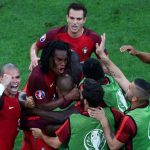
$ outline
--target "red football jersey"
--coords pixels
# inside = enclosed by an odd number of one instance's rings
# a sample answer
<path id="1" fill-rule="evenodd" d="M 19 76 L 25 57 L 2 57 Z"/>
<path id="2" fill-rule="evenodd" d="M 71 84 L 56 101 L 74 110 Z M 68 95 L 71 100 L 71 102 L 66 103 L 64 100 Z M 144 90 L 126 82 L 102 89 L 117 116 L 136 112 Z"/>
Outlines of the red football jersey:
<path id="1" fill-rule="evenodd" d="M 45 34 L 36 42 L 36 46 L 40 49 L 42 49 L 49 41 L 54 40 L 60 40 L 69 44 L 71 49 L 73 50 L 79 55 L 80 59 L 81 62 L 87 60 L 85 59 L 89 58 L 92 52 L 95 52 L 96 44 L 97 43 L 101 44 L 100 43 L 101 41 L 101 37 L 91 30 L 88 29 L 84 27 L 84 31 L 82 35 L 83 36 L 81 36 L 77 38 L 73 38 L 68 34 L 67 30 L 67 26 L 64 26 L 62 27 L 50 30 Z"/>
<path id="2" fill-rule="evenodd" d="M 20 114 L 20 105 L 18 101 L 18 94 L 13 98 L 8 97 L 7 95 L 3 94 L 1 98 L 4 102 L 4 104 L 1 110 L 0 111 L 0 150 L 12 150 L 14 145 L 14 142 L 19 130 L 18 126 L 19 122 Z"/>
<path id="3" fill-rule="evenodd" d="M 32 96 L 33 97 L 36 104 L 40 104 L 50 102 L 52 99 L 54 95 L 56 88 L 55 84 L 56 80 L 56 77 L 53 72 L 49 72 L 49 74 L 45 74 L 41 72 L 40 66 L 38 66 L 34 68 L 29 78 L 27 85 L 27 94 L 28 96 Z"/>

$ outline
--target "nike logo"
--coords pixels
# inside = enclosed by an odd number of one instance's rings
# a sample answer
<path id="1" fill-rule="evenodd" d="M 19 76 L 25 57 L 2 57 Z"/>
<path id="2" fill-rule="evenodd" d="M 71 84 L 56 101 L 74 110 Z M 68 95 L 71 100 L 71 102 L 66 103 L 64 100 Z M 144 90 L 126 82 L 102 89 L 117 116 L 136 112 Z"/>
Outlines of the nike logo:
<path id="1" fill-rule="evenodd" d="M 14 107 L 13 106 L 9 106 L 9 109 L 13 109 Z"/>
<path id="2" fill-rule="evenodd" d="M 51 88 L 54 84 L 54 82 L 50 84 L 50 86 Z"/>

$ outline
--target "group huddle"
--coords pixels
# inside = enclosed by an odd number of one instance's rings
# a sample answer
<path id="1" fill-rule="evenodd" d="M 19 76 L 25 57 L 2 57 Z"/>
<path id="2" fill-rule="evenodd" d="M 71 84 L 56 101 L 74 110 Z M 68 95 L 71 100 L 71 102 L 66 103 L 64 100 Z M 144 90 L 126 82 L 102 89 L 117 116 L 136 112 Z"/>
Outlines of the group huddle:
<path id="1" fill-rule="evenodd" d="M 31 62 L 29 68 L 31 72 L 23 90 L 19 92 L 20 78 L 20 73 L 18 68 L 15 64 L 9 63 L 3 65 L 0 69 L 0 150 L 12 150 L 14 147 L 14 142 L 19 131 L 23 129 L 23 136 L 21 150 L 52 150 L 59 149 L 70 150 L 94 150 L 113 149 L 115 150 L 123 148 L 129 150 L 150 150 L 150 106 L 149 102 L 150 96 L 150 83 L 143 79 L 137 78 L 130 82 L 118 67 L 113 63 L 109 57 L 109 52 L 105 47 L 106 35 L 99 36 L 93 31 L 88 29 L 83 26 L 86 20 L 87 9 L 82 4 L 78 3 L 71 3 L 68 8 L 66 16 L 68 25 L 50 30 L 31 46 L 30 54 Z M 142 60 L 143 62 L 150 63 L 150 54 L 138 51 L 133 47 L 129 45 L 125 45 L 120 48 L 121 53 L 126 51 Z M 39 59 L 38 53 L 41 48 L 42 52 Z M 95 58 L 90 57 L 94 52 L 96 56 Z"/>

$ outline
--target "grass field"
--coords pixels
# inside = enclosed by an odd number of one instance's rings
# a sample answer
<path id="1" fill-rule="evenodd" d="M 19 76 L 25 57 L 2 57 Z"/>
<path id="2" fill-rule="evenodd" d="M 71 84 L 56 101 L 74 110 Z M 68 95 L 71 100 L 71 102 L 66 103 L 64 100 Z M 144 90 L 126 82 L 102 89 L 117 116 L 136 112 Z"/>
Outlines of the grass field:
<path id="1" fill-rule="evenodd" d="M 77 0 L 83 3 L 87 7 L 88 11 L 88 16 L 86 26 L 101 34 L 105 32 L 107 37 L 107 41 L 106 46 L 112 59 L 123 71 L 127 77 L 131 80 L 136 77 L 142 77 L 150 81 L 150 68 L 148 64 L 144 64 L 137 59 L 133 57 L 126 53 L 123 54 L 119 52 L 119 46 L 126 44 L 131 44 L 142 51 L 150 52 L 149 38 L 150 32 L 150 15 L 149 11 L 150 1 L 148 0 L 82 0 Z M 21 87 L 23 87 L 27 79 L 29 73 L 28 68 L 30 62 L 29 55 L 29 50 L 32 43 L 36 40 L 49 29 L 52 28 L 63 25 L 66 23 L 65 15 L 67 14 L 65 9 L 70 2 L 74 2 L 71 0 L 46 0 L 42 1 L 38 0 L 23 0 L 25 1 L 17 0 L 0 0 L 0 64 L 11 62 L 16 63 L 21 71 L 22 82 Z M 15 148 L 15 150 L 19 149 L 20 145 L 20 141 L 17 141 Z M 17 140 L 21 140 L 21 134 L 20 134 Z"/>

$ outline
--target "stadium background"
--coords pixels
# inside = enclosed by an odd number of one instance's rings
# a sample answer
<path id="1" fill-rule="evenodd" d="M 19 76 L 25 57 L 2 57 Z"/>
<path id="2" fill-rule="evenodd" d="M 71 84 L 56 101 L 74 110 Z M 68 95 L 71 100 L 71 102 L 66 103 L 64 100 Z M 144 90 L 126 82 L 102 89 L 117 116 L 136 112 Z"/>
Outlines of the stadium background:
<path id="1" fill-rule="evenodd" d="M 99 34 L 106 33 L 106 47 L 108 50 L 111 58 L 123 71 L 127 77 L 131 80 L 137 77 L 142 77 L 150 81 L 150 68 L 148 64 L 144 64 L 136 58 L 131 56 L 126 53 L 120 53 L 119 49 L 121 45 L 128 44 L 134 45 L 138 50 L 150 52 L 150 36 L 150 0 L 83 0 L 43 0 L 0 0 L 0 65 L 10 62 L 17 64 L 21 72 L 22 83 L 20 90 L 24 86 L 29 74 L 28 68 L 30 61 L 29 54 L 29 50 L 32 43 L 36 40 L 49 29 L 66 24 L 66 8 L 70 2 L 82 2 L 86 6 L 88 10 L 86 26 Z M 20 132 L 16 141 L 14 150 L 19 150 L 21 142 L 22 136 L 22 132 Z"/>

